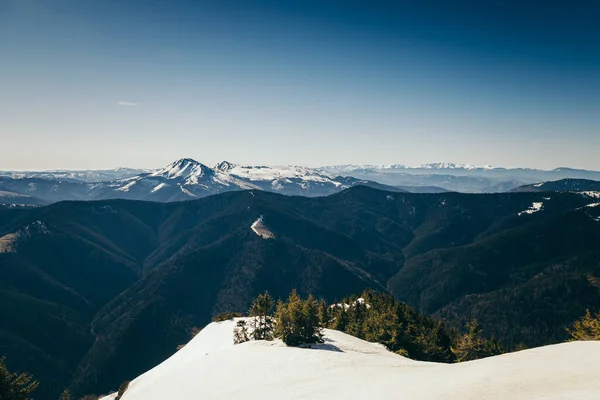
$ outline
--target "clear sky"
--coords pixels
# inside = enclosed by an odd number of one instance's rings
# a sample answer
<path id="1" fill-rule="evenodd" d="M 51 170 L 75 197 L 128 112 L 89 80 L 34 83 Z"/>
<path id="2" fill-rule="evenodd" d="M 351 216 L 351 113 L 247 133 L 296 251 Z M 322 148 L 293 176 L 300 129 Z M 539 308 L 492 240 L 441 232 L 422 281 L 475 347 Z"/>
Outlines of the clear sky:
<path id="1" fill-rule="evenodd" d="M 222 160 L 248 164 L 295 164 L 311 166 L 348 163 L 415 164 L 438 161 L 547 168 L 562 166 L 600 169 L 600 0 L 343 0 L 0 0 L 0 170 L 69 168 L 160 167 L 177 158 L 190 157 L 210 165 Z"/>

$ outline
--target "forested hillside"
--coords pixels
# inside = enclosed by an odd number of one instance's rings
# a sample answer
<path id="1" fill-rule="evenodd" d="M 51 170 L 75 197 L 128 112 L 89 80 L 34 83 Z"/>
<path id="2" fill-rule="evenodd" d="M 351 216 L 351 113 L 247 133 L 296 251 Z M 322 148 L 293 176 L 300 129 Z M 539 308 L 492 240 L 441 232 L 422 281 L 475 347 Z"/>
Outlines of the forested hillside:
<path id="1" fill-rule="evenodd" d="M 562 341 L 568 336 L 564 328 L 589 310 L 600 310 L 600 207 L 591 206 L 599 201 L 588 194 L 564 193 L 522 193 L 475 195 L 452 193 L 428 194 L 392 193 L 365 187 L 356 187 L 331 196 L 318 198 L 290 197 L 258 191 L 231 192 L 194 201 L 167 204 L 116 200 L 96 202 L 64 202 L 37 209 L 0 209 L 0 353 L 6 354 L 9 368 L 28 371 L 42 381 L 38 396 L 55 396 L 67 385 L 77 394 L 104 392 L 160 363 L 187 340 L 191 327 L 202 327 L 220 312 L 245 310 L 254 296 L 267 289 L 275 298 L 283 298 L 295 287 L 302 296 L 310 293 L 331 303 L 368 288 L 393 294 L 397 299 L 444 320 L 458 329 L 475 316 L 487 336 L 495 336 L 508 350 L 521 343 L 531 346 Z M 262 229 L 268 230 L 272 238 L 261 237 L 251 227 L 262 216 Z"/>

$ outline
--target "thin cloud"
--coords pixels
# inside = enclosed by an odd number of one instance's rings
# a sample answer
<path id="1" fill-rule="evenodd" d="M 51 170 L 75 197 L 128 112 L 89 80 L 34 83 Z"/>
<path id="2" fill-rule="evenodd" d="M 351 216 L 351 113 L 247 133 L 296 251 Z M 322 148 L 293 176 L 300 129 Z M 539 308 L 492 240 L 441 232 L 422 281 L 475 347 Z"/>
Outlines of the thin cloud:
<path id="1" fill-rule="evenodd" d="M 116 105 L 121 106 L 138 106 L 138 103 L 132 102 L 120 101 L 116 103 L 118 104 Z"/>

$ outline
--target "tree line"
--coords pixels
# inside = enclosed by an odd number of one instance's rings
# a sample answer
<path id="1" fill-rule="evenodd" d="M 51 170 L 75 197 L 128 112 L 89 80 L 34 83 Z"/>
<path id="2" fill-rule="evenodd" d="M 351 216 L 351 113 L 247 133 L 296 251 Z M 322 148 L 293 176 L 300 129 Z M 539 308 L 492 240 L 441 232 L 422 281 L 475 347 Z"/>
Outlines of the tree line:
<path id="1" fill-rule="evenodd" d="M 487 338 L 475 319 L 468 322 L 465 327 L 466 332 L 462 334 L 447 329 L 442 322 L 419 312 L 405 304 L 397 302 L 390 294 L 372 291 L 368 289 L 359 295 L 352 296 L 334 304 L 328 304 L 323 300 L 317 301 L 311 294 L 304 300 L 294 289 L 286 301 L 279 300 L 273 313 L 275 302 L 268 292 L 260 295 L 254 300 L 247 314 L 251 318 L 238 320 L 234 333 L 234 343 L 238 344 L 251 340 L 271 340 L 277 337 L 289 346 L 298 346 L 322 342 L 324 328 L 338 330 L 370 342 L 380 343 L 393 352 L 416 360 L 451 363 L 469 361 L 505 353 L 501 344 L 493 338 Z M 581 340 L 600 340 L 600 313 L 592 315 L 588 310 L 583 317 L 567 329 L 571 337 L 568 341 Z M 240 313 L 222 315 L 218 320 L 230 319 L 234 317 L 242 317 Z M 522 350 L 526 346 L 519 346 L 516 350 Z"/>

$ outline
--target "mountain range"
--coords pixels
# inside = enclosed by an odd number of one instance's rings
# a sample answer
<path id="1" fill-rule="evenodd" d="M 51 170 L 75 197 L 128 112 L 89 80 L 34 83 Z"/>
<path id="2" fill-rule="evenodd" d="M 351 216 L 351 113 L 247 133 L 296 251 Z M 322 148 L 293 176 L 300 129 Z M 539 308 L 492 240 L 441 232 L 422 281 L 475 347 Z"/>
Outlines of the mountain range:
<path id="1" fill-rule="evenodd" d="M 551 170 L 543 170 L 527 168 L 509 168 L 486 166 L 478 166 L 442 162 L 416 166 L 412 167 L 398 164 L 384 166 L 370 165 L 343 165 L 323 167 L 318 169 L 323 172 L 336 175 L 347 175 L 362 179 L 375 181 L 383 184 L 395 186 L 433 186 L 442 187 L 450 191 L 470 193 L 486 193 L 505 192 L 526 185 L 571 178 L 572 179 L 583 179 L 600 181 L 600 172 L 562 167 Z"/>
<path id="2" fill-rule="evenodd" d="M 0 354 L 6 354 L 10 369 L 31 371 L 42 383 L 40 398 L 55 398 L 66 385 L 76 394 L 105 392 L 157 365 L 174 353 L 178 345 L 186 342 L 191 327 L 202 327 L 220 312 L 247 310 L 251 299 L 266 289 L 276 298 L 283 298 L 293 289 L 332 302 L 367 288 L 391 293 L 399 300 L 445 321 L 451 328 L 458 329 L 475 316 L 486 334 L 495 337 L 510 349 L 522 343 L 530 347 L 560 342 L 566 338 L 565 328 L 588 309 L 600 309 L 600 193 L 590 192 L 470 194 L 450 193 L 423 194 L 383 191 L 358 185 L 326 197 L 285 196 L 260 190 L 233 191 L 186 202 L 159 203 L 127 200 L 69 201 L 36 208 L 0 208 Z M 161 176 L 179 174 L 173 169 L 162 172 Z"/>
<path id="3" fill-rule="evenodd" d="M 321 196 L 328 195 L 356 185 L 365 185 L 384 190 L 400 192 L 411 191 L 438 192 L 446 190 L 440 188 L 430 187 L 419 188 L 409 187 L 405 188 L 386 185 L 371 181 L 349 177 L 335 177 L 304 167 L 295 167 L 239 166 L 224 161 L 212 168 L 187 158 L 178 160 L 161 169 L 141 172 L 129 169 L 120 169 L 113 171 L 68 172 L 62 171 L 43 173 L 5 173 L 0 176 L 0 190 L 7 195 L 0 195 L 0 201 L 10 204 L 50 203 L 67 200 L 79 200 L 126 199 L 165 202 L 191 200 L 214 194 L 240 190 L 259 190 L 270 191 L 288 195 Z M 97 181 L 93 179 L 109 177 L 114 179 Z"/>
<path id="4" fill-rule="evenodd" d="M 376 166 L 370 165 L 348 165 L 313 168 L 294 166 L 271 167 L 267 166 L 242 166 L 223 161 L 211 168 L 192 159 L 185 158 L 176 161 L 161 169 L 149 170 L 118 168 L 113 170 L 18 172 L 0 172 L 0 204 L 33 205 L 47 204 L 67 200 L 98 200 L 119 198 L 137 200 L 165 202 L 191 200 L 215 194 L 238 190 L 264 190 L 287 195 L 326 196 L 357 185 L 364 185 L 387 191 L 422 193 L 439 193 L 453 191 L 468 193 L 486 193 L 540 189 L 552 191 L 556 185 L 540 186 L 545 182 L 559 179 L 590 180 L 600 180 L 600 172 L 562 168 L 549 171 L 520 168 L 508 169 L 488 166 L 480 167 L 462 164 L 438 163 L 409 167 L 402 165 Z"/>

